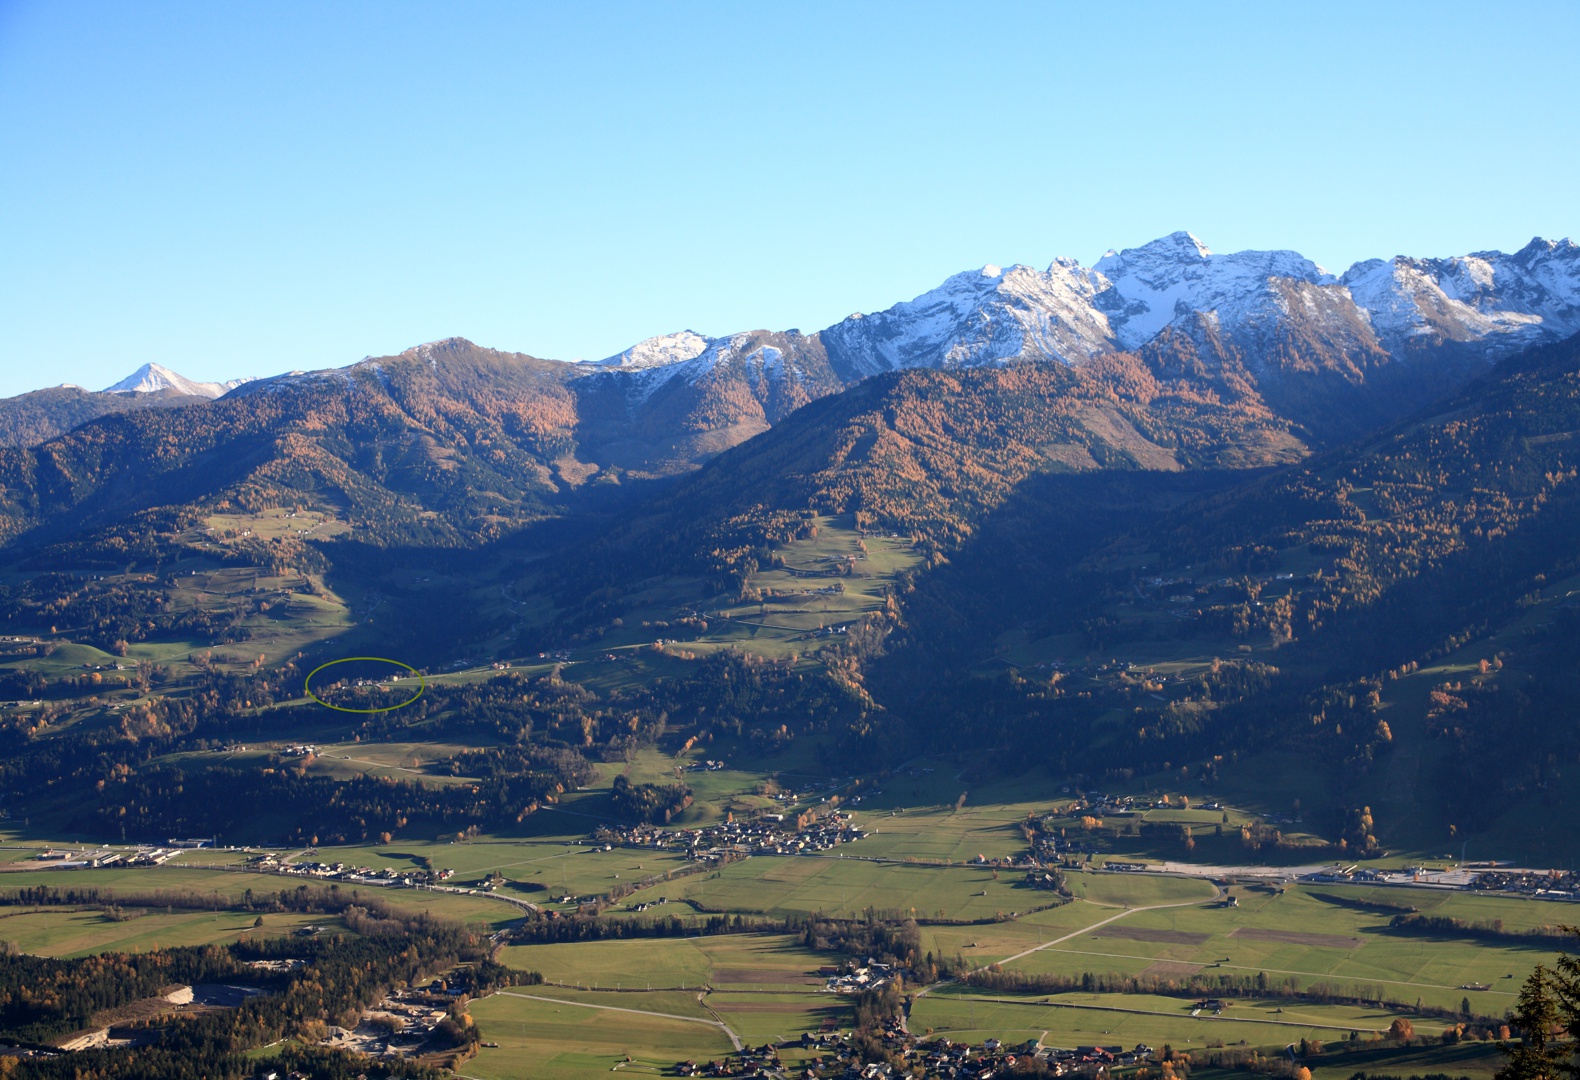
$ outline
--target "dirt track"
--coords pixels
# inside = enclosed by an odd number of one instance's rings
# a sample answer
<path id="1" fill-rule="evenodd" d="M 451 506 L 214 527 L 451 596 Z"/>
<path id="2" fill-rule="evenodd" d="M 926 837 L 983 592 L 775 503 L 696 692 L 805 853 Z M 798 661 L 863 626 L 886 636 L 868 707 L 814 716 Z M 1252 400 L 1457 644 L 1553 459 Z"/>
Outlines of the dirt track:
<path id="1" fill-rule="evenodd" d="M 1360 939 L 1348 936 L 1242 927 L 1230 932 L 1229 937 L 1251 940 L 1295 944 L 1311 947 L 1323 947 L 1350 950 L 1360 947 L 1363 943 Z"/>
<path id="2" fill-rule="evenodd" d="M 1113 926 L 1091 934 L 1095 938 L 1115 938 L 1156 943 L 1194 945 L 1202 945 L 1212 937 L 1208 934 L 1182 931 L 1133 927 Z"/>

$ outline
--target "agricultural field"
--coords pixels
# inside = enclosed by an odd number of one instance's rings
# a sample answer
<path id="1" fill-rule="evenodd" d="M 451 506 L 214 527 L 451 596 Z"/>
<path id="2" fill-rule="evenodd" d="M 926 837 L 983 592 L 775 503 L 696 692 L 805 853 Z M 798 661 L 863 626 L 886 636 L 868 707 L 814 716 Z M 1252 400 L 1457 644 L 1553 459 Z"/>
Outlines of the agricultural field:
<path id="1" fill-rule="evenodd" d="M 471 1013 L 488 1041 L 498 1043 L 497 1048 L 485 1048 L 464 1067 L 468 1075 L 483 1080 L 568 1080 L 607 1073 L 629 1056 L 631 1063 L 620 1066 L 623 1073 L 648 1076 L 668 1075 L 677 1060 L 708 1060 L 728 1054 L 732 1045 L 719 1027 L 693 1020 L 541 1000 L 545 996 L 508 990 L 472 1004 Z M 616 1007 L 647 1009 L 645 1003 L 627 1003 L 628 995 L 621 995 Z"/>
<path id="2" fill-rule="evenodd" d="M 821 989 L 826 980 L 817 971 L 832 962 L 829 957 L 806 948 L 793 935 L 741 934 L 700 937 L 594 941 L 581 943 L 506 947 L 499 958 L 507 965 L 540 972 L 546 980 L 593 987 L 633 989 L 713 987 L 717 990 L 762 990 L 805 991 Z"/>
<path id="3" fill-rule="evenodd" d="M 1019 875 L 983 868 L 947 867 L 885 863 L 825 854 L 818 856 L 754 858 L 657 886 L 669 899 L 688 898 L 708 910 L 757 913 L 858 914 L 870 908 L 928 917 L 956 919 L 989 919 L 1048 903 L 1051 897 L 1020 886 Z"/>
<path id="4" fill-rule="evenodd" d="M 922 926 L 922 946 L 975 967 L 999 962 L 1006 971 L 1077 975 L 1088 972 L 1177 977 L 1195 971 L 1267 975 L 1275 983 L 1293 976 L 1295 985 L 1365 986 L 1403 1004 L 1395 1008 L 1305 1001 L 1277 994 L 1232 1000 L 1220 1016 L 1197 1012 L 1193 999 L 1166 995 L 1083 992 L 1017 994 L 945 984 L 918 997 L 909 1018 L 912 1032 L 974 1043 L 992 1037 L 1013 1043 L 1035 1038 L 1054 1046 L 1145 1043 L 1201 1052 L 1220 1045 L 1259 1047 L 1274 1054 L 1289 1042 L 1329 1043 L 1332 1060 L 1386 1062 L 1451 1056 L 1466 1066 L 1453 1074 L 1484 1078 L 1500 1063 L 1486 1046 L 1368 1050 L 1364 1046 L 1403 1016 L 1421 1033 L 1434 1035 L 1449 1022 L 1418 1007 L 1457 1010 L 1467 997 L 1478 1014 L 1500 1016 L 1533 964 L 1551 955 L 1536 949 L 1386 935 L 1387 916 L 1321 900 L 1334 888 L 1230 889 L 1240 907 L 1218 907 L 1213 886 L 1200 880 L 1117 874 L 1072 874 L 1079 899 L 1032 915 L 982 926 Z M 505 962 L 584 989 L 540 988 L 548 996 L 723 1020 L 745 1041 L 787 1038 L 848 1016 L 848 1003 L 815 990 L 820 957 L 781 935 L 741 935 L 716 938 L 654 939 L 507 948 Z M 1413 889 L 1351 890 L 1342 895 L 1365 902 L 1373 891 L 1432 913 L 1468 919 L 1503 918 L 1510 928 L 1544 925 L 1572 910 L 1564 905 Z M 514 1020 L 522 1034 L 554 1039 L 540 1013 Z M 703 1009 L 685 992 L 653 988 L 707 986 Z M 860 862 L 831 860 L 836 874 L 865 872 Z M 1464 990 L 1473 980 L 1493 984 L 1487 991 Z M 478 1022 L 502 1006 L 485 1003 Z M 1336 1046 L 1353 1035 L 1362 1041 L 1347 1049 Z M 781 910 L 799 910 L 792 892 Z M 523 1055 L 516 1068 L 532 1068 Z"/>
<path id="5" fill-rule="evenodd" d="M 991 1036 L 1010 1043 L 1039 1039 L 1052 1046 L 1169 1044 L 1177 1050 L 1204 1051 L 1212 1043 L 1281 1047 L 1292 1041 L 1339 1041 L 1353 1031 L 1363 1034 L 1385 1033 L 1394 1019 L 1402 1014 L 1423 1032 L 1441 1029 L 1443 1021 L 1385 1010 L 1334 1006 L 1310 1007 L 1276 998 L 1235 1000 L 1219 1017 L 1203 1011 L 1193 1017 L 1194 1003 L 1187 999 L 1151 995 L 1074 993 L 1045 996 L 1013 996 L 948 988 L 921 998 L 912 1009 L 912 1027 L 958 1041 L 977 1043 Z"/>
<path id="6" fill-rule="evenodd" d="M 1254 976 L 1264 971 L 1273 981 L 1292 979 L 1303 989 L 1317 984 L 1380 987 L 1383 997 L 1457 1010 L 1467 998 L 1478 1015 L 1499 1016 L 1512 1004 L 1518 987 L 1536 964 L 1550 959 L 1551 952 L 1527 946 L 1387 934 L 1387 915 L 1354 910 L 1321 899 L 1335 891 L 1297 886 L 1284 891 L 1234 890 L 1240 907 L 1194 906 L 1136 912 L 1124 919 L 1015 962 L 1014 970 L 1065 975 L 1098 972 L 1182 977 L 1197 973 Z M 1394 904 L 1402 891 L 1427 912 L 1470 920 L 1508 916 L 1509 929 L 1574 917 L 1568 905 L 1412 890 L 1391 890 Z M 1489 990 L 1466 990 L 1469 985 L 1485 985 Z M 1110 879 L 1129 884 L 1129 878 L 1116 875 Z"/>
<path id="7" fill-rule="evenodd" d="M 486 838 L 464 841 L 394 841 L 389 844 L 363 845 L 320 849 L 317 858 L 374 868 L 410 869 L 430 859 L 434 868 L 455 870 L 454 885 L 477 883 L 497 873 L 511 883 L 544 885 L 544 890 L 521 890 L 522 896 L 540 903 L 567 894 L 580 897 L 601 895 L 622 884 L 628 884 L 655 874 L 677 871 L 689 865 L 680 853 L 621 848 L 605 851 L 579 837 L 514 839 Z"/>
<path id="8" fill-rule="evenodd" d="M 1025 852 L 1024 822 L 1068 809 L 1074 798 L 1029 775 L 978 782 L 957 762 L 916 760 L 861 782 L 821 774 L 808 745 L 767 761 L 713 747 L 636 749 L 624 759 L 596 764 L 597 776 L 524 820 L 513 835 L 423 838 L 279 852 L 286 859 L 395 869 L 450 868 L 449 889 L 468 890 L 500 877 L 499 895 L 356 886 L 402 910 L 422 910 L 497 932 L 524 914 L 507 896 L 569 915 L 584 901 L 667 875 L 604 908 L 604 919 L 641 918 L 637 905 L 669 901 L 647 913 L 699 924 L 716 915 L 915 918 L 920 949 L 962 970 L 988 967 L 1041 977 L 1266 977 L 1267 993 L 1232 1000 L 1221 1015 L 1192 1014 L 1193 999 L 1153 991 L 1120 993 L 1110 987 L 1016 993 L 946 981 L 913 998 L 912 1033 L 978 1043 L 989 1037 L 1061 1045 L 1146 1043 L 1204 1052 L 1219 1044 L 1278 1052 L 1291 1041 L 1328 1042 L 1321 1071 L 1340 1059 L 1394 1075 L 1403 1049 L 1367 1049 L 1365 1041 L 1403 1015 L 1423 1034 L 1442 1030 L 1445 1010 L 1499 1018 L 1534 965 L 1552 958 L 1551 950 L 1516 943 L 1404 936 L 1388 930 L 1400 907 L 1518 930 L 1576 921 L 1572 905 L 1428 889 L 1277 884 L 1219 886 L 1203 877 L 1066 870 L 1069 899 L 1026 885 L 1023 872 L 990 864 Z M 824 970 L 852 957 L 807 949 L 798 935 L 775 933 L 505 945 L 498 959 L 547 980 L 472 1002 L 471 1011 L 490 1046 L 465 1067 L 472 1078 L 587 1076 L 612 1069 L 656 1075 L 678 1060 L 723 1057 L 733 1035 L 754 1044 L 852 1027 L 852 999 L 824 992 Z M 610 787 L 619 775 L 637 784 L 685 782 L 697 799 L 672 825 L 689 827 L 801 807 L 850 811 L 867 838 L 803 856 L 754 856 L 703 868 L 678 851 L 603 845 L 590 832 L 610 817 Z M 0 937 L 26 952 L 56 956 L 235 940 L 249 934 L 289 934 L 309 917 L 267 915 L 261 928 L 236 913 L 145 911 L 123 919 L 96 907 L 79 910 L 0 909 Z M 100 888 L 108 899 L 164 889 L 238 895 L 296 888 L 303 878 L 245 871 L 246 851 L 190 850 L 160 868 L 46 869 L 32 858 L 48 845 L 24 830 L 0 835 L 0 891 L 24 885 Z M 469 782 L 436 772 L 434 764 L 471 748 L 470 742 L 349 742 L 327 721 L 308 769 L 335 777 L 360 773 L 439 784 Z M 1174 790 L 1168 806 L 1141 805 L 1132 820 L 1205 829 L 1263 819 L 1248 810 L 1186 808 Z M 1314 1003 L 1297 996 L 1320 985 L 1397 1003 L 1389 1006 Z M 1462 1051 L 1452 1074 L 1483 1080 L 1498 1063 L 1482 1046 Z M 210 760 L 268 757 L 284 745 L 261 742 L 186 755 Z M 723 768 L 694 767 L 717 754 Z M 487 676 L 459 671 L 445 682 Z"/>
<path id="9" fill-rule="evenodd" d="M 99 907 L 77 909 L 52 907 L 39 909 L 0 909 L 0 939 L 13 945 L 18 951 L 37 955 L 71 957 L 110 952 L 145 952 L 156 948 L 225 943 L 247 938 L 288 936 L 307 926 L 336 927 L 339 921 L 332 917 L 271 912 L 260 916 L 235 912 L 201 912 L 132 908 L 113 913 Z"/>
<path id="10" fill-rule="evenodd" d="M 60 870 L 22 870 L 0 873 L 0 894 L 24 887 L 41 886 L 64 889 L 96 889 L 104 903 L 112 903 L 121 897 L 142 897 L 161 892 L 188 892 L 239 899 L 249 891 L 259 894 L 293 890 L 309 882 L 299 877 L 214 868 L 184 867 L 174 863 L 150 868 Z M 426 911 L 445 919 L 496 929 L 520 917 L 519 907 L 485 896 L 425 889 L 404 889 L 367 886 L 363 891 L 405 911 Z M 60 952 L 47 934 L 40 938 L 43 947 Z"/>

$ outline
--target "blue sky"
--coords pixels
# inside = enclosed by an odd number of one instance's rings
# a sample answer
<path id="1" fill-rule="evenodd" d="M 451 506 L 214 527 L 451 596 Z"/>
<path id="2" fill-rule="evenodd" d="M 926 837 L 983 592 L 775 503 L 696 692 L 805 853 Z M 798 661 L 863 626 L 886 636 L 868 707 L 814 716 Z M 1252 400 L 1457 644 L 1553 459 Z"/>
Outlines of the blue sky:
<path id="1" fill-rule="evenodd" d="M 914 296 L 968 266 L 1096 257 L 1186 227 L 1216 250 L 1288 246 L 1336 270 L 1362 257 L 1518 248 L 1535 235 L 1580 237 L 1579 4 L 940 4 L 910 3 L 102 4 L 0 0 L 0 395 L 68 381 L 100 388 L 149 360 L 201 379 L 339 365 L 449 335 L 543 356 L 600 358 L 651 335 L 689 327 L 710 335 L 757 327 L 813 329 Z"/>

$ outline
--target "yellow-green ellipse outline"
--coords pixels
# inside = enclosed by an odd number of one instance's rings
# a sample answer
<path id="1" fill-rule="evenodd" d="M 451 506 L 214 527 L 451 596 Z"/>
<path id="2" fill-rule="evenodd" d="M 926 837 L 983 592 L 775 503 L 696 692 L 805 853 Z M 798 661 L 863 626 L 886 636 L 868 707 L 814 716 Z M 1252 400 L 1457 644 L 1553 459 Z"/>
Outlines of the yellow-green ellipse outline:
<path id="1" fill-rule="evenodd" d="M 387 658 L 365 656 L 341 658 L 322 664 L 310 672 L 304 681 L 304 688 L 309 697 L 323 706 L 337 711 L 366 714 L 387 712 L 406 707 L 420 698 L 426 689 L 426 680 L 422 673 L 412 666 L 403 662 Z M 398 704 L 384 707 L 364 709 L 350 708 L 331 704 L 318 697 L 311 689 L 311 680 L 318 672 L 334 665 L 357 661 L 375 661 L 388 663 L 408 670 L 419 679 L 419 688 L 412 697 Z"/>

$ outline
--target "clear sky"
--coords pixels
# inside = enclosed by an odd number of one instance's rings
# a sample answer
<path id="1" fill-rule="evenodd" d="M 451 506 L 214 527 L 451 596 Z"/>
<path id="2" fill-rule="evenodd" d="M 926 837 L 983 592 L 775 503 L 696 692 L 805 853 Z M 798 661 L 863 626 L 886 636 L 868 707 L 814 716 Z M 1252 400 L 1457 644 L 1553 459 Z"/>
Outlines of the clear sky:
<path id="1" fill-rule="evenodd" d="M 99 389 L 149 360 L 201 379 L 341 365 L 449 335 L 542 356 L 598 358 L 669 330 L 819 329 L 856 310 L 881 310 L 971 266 L 1099 256 L 1186 227 L 1215 249 L 1293 247 L 1334 270 L 1363 257 L 1519 248 L 1534 235 L 1580 237 L 1580 3 L 1062 4 L 740 3 L 108 3 L 0 1 L 0 395 L 68 381 Z"/>

